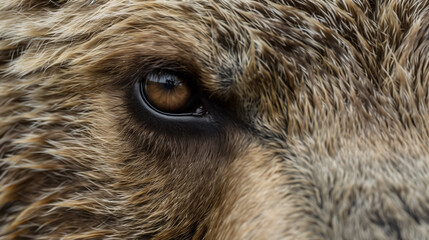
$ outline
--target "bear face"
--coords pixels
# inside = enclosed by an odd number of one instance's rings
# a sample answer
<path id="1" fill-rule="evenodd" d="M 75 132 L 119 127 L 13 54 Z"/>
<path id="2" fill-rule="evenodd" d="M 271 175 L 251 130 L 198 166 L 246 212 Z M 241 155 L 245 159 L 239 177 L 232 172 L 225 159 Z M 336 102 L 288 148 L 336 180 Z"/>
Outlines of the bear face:
<path id="1" fill-rule="evenodd" d="M 429 235 L 429 192 L 426 183 L 429 179 L 428 117 L 429 43 L 429 2 L 415 0 L 405 1 L 256 1 L 146 1 L 140 0 L 46 1 L 23 0 L 0 3 L 0 237 L 7 239 L 294 239 L 422 239 Z"/>

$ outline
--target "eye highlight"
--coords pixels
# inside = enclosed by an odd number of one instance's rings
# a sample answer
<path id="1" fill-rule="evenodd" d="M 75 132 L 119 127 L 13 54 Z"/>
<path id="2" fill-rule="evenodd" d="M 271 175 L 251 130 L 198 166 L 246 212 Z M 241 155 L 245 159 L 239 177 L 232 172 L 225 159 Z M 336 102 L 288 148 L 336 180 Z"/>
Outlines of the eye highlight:
<path id="1" fill-rule="evenodd" d="M 147 76 L 143 84 L 143 96 L 147 101 L 151 107 L 160 112 L 168 114 L 180 114 L 200 112 L 199 97 L 195 87 L 185 77 L 178 74 L 167 72 L 160 72 L 156 73 L 152 73 Z"/>

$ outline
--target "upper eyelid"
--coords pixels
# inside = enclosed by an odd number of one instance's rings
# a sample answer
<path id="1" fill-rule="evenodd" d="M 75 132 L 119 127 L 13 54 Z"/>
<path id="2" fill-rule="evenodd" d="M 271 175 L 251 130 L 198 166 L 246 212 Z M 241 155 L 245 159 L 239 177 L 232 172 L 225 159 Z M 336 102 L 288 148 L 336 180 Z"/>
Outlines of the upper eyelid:
<path id="1" fill-rule="evenodd" d="M 141 64 L 137 64 L 138 66 L 136 70 L 130 69 L 135 73 L 130 75 L 134 76 L 131 80 L 132 84 L 139 82 L 145 79 L 152 74 L 161 74 L 165 73 L 169 74 L 173 74 L 187 80 L 187 82 L 198 86 L 198 81 L 200 77 L 199 71 L 179 61 L 172 61 L 167 59 L 163 59 L 155 62 L 151 61 L 147 62 L 143 61 Z"/>

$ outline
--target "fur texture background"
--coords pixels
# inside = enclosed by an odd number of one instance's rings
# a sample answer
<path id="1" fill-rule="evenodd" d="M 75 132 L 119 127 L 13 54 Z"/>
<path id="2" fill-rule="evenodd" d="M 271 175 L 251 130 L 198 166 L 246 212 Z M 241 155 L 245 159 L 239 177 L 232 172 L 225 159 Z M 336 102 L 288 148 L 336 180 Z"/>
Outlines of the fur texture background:
<path id="1" fill-rule="evenodd" d="M 146 1 L 140 0 L 32 0 L 4 1 L 0 1 L 0 239 L 7 239 L 304 239 L 429 239 L 429 233 L 429 97 L 429 0 L 285 0 L 279 1 L 245 0 Z M 132 87 L 142 74 L 158 68 L 184 70 L 197 75 L 198 84 L 211 103 L 221 106 L 226 115 L 211 134 L 171 132 L 141 116 L 130 95 Z"/>

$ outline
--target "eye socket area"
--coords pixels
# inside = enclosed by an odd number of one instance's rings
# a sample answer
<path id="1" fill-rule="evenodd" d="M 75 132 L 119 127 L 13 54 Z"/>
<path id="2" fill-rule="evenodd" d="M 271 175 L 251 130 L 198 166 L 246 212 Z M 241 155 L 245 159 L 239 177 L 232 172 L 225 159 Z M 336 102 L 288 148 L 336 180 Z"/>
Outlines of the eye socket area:
<path id="1" fill-rule="evenodd" d="M 191 78 L 183 74 L 159 71 L 147 75 L 142 83 L 142 88 L 141 90 L 143 99 L 147 102 L 149 106 L 160 113 L 167 115 L 186 115 L 201 116 L 205 114 L 206 112 L 201 102 L 201 96 L 195 85 L 191 80 Z"/>
<path id="2" fill-rule="evenodd" d="M 200 79 L 199 75 L 163 70 L 155 70 L 141 76 L 139 81 L 135 81 L 133 86 L 129 93 L 129 100 L 127 106 L 132 115 L 144 129 L 151 129 L 160 133 L 177 136 L 203 136 L 205 137 L 219 134 L 223 126 L 230 118 L 228 113 L 222 108 L 211 98 L 207 97 L 207 91 L 201 90 L 195 79 Z"/>

